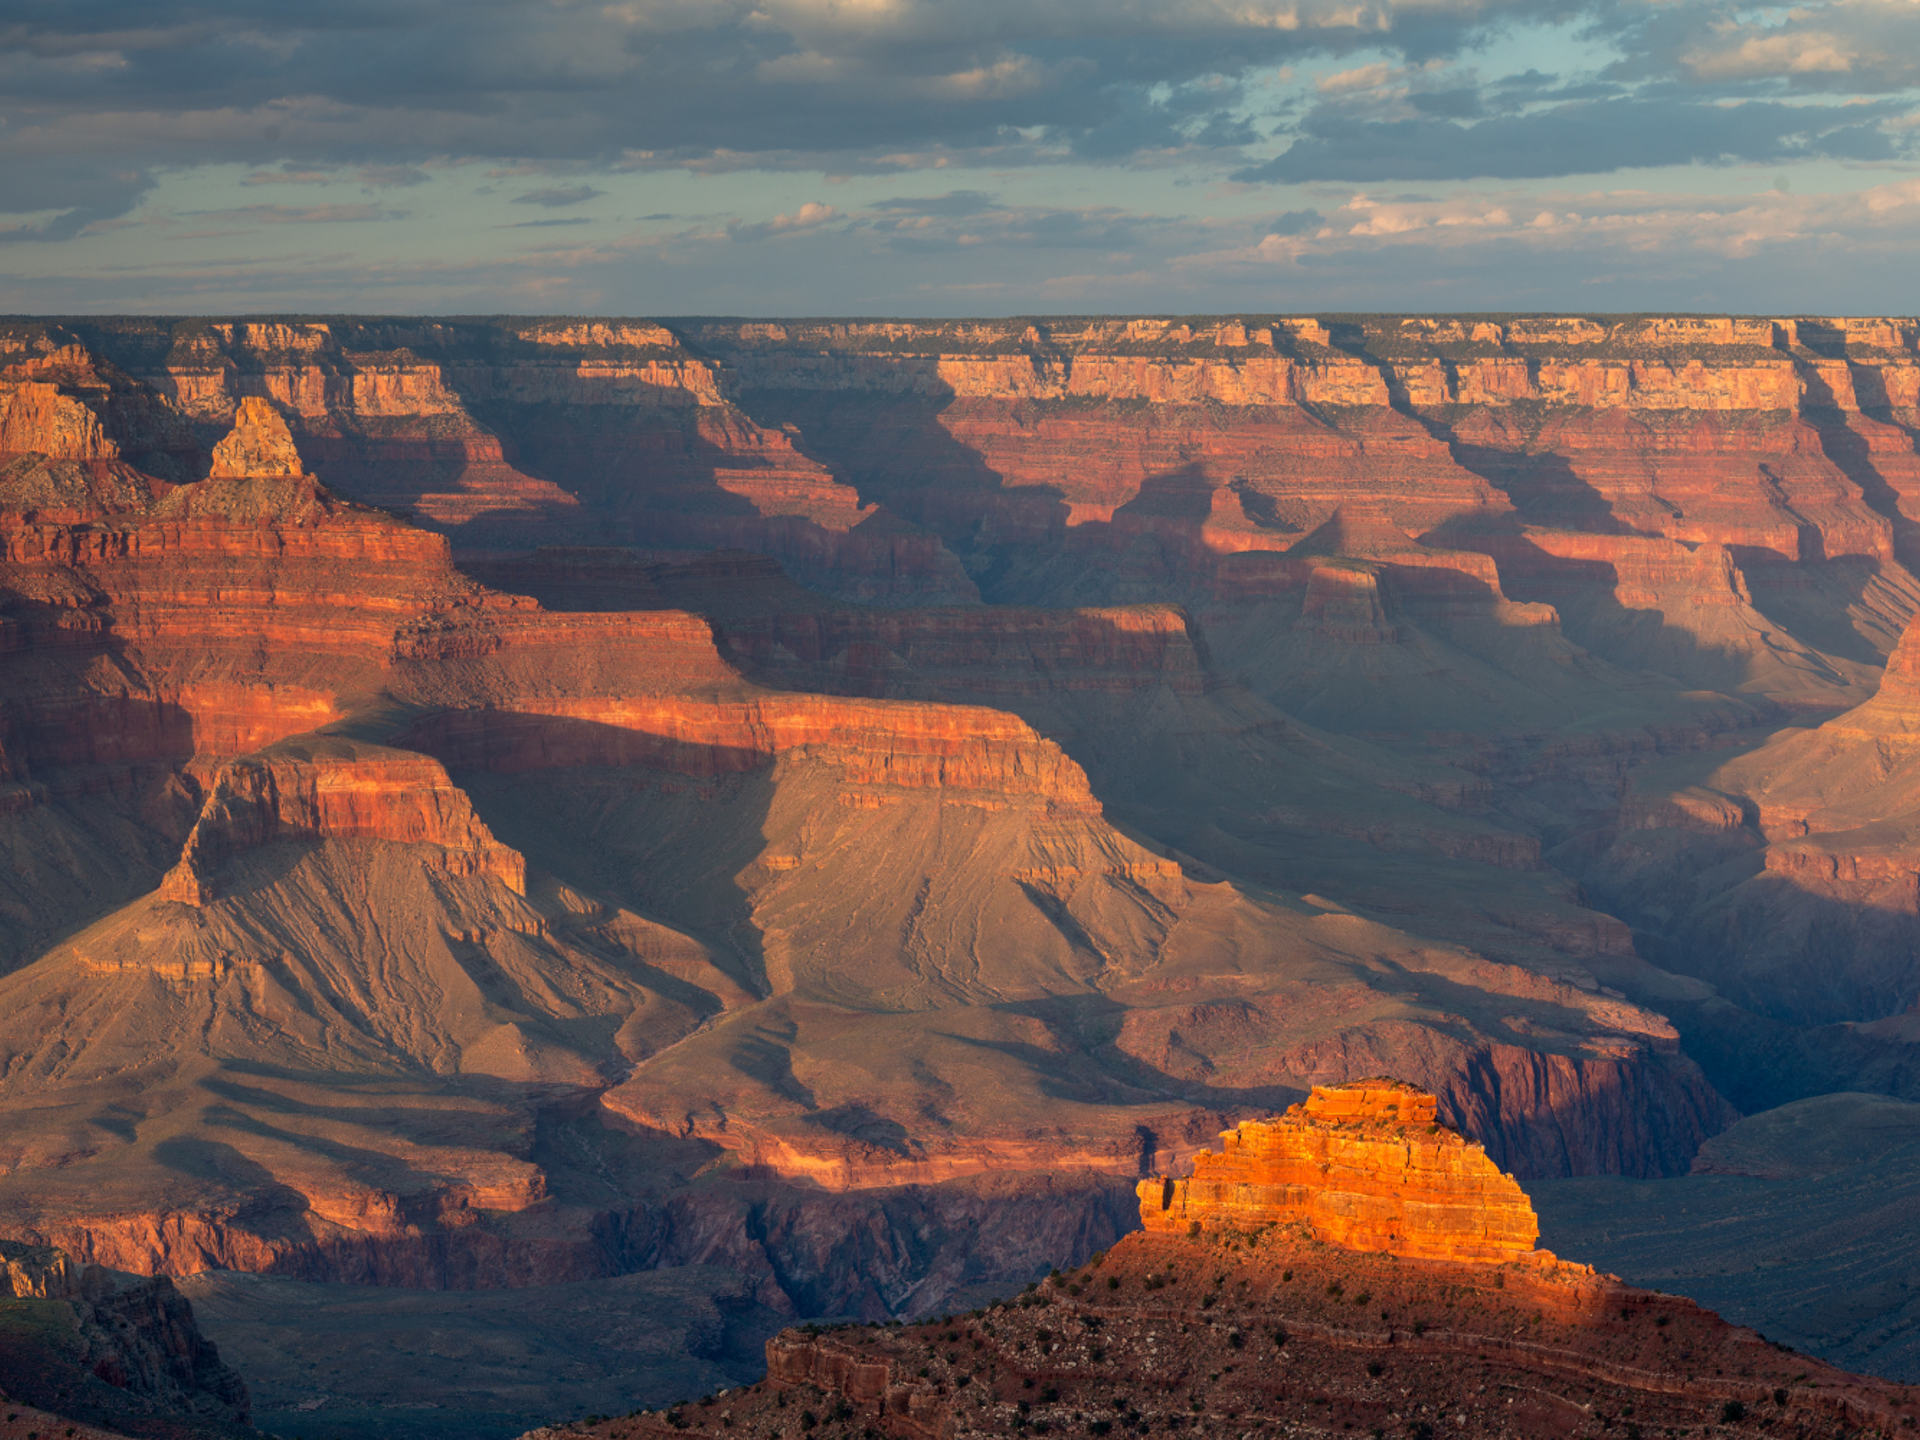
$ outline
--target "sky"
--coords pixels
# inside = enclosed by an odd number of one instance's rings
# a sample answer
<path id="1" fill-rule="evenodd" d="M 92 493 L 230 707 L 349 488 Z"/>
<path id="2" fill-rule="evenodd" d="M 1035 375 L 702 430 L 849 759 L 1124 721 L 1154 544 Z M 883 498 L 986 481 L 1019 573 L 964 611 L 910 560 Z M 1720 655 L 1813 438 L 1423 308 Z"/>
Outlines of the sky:
<path id="1" fill-rule="evenodd" d="M 0 0 L 0 311 L 12 313 L 498 313 L 764 316 L 1523 310 L 1898 314 L 1920 308 L 1920 0 L 1830 0 L 1795 6 L 1651 0 Z"/>

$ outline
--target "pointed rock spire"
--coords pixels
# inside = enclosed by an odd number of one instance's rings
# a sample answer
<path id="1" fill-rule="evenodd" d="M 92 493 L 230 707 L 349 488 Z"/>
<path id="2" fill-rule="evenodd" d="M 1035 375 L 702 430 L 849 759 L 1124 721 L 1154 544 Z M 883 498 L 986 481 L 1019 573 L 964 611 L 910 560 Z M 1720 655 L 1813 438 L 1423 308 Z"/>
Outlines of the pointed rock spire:
<path id="1" fill-rule="evenodd" d="M 304 474 L 299 454 L 283 418 L 265 398 L 251 396 L 241 399 L 232 431 L 214 447 L 209 478 L 298 477 Z"/>

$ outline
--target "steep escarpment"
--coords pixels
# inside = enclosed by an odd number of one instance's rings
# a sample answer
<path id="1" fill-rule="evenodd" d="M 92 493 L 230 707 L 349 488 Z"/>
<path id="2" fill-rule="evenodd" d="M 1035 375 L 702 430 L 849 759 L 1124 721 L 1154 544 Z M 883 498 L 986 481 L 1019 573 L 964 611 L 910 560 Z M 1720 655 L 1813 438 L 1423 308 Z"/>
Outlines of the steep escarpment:
<path id="1" fill-rule="evenodd" d="M 338 497 L 312 474 L 275 409 L 242 404 L 204 477 L 121 511 L 10 530 L 20 643 L 6 657 L 30 699 L 8 732 L 25 823 L 68 824 L 56 790 L 94 775 L 154 869 L 145 894 L 74 898 L 62 935 L 9 977 L 0 1052 L 19 1111 L 2 1198 L 13 1230 L 115 1263 L 180 1274 L 211 1265 L 432 1286 L 582 1278 L 683 1255 L 738 1229 L 734 1205 L 686 1182 L 711 1163 L 772 1186 L 798 1217 L 785 1238 L 738 1241 L 766 1269 L 769 1302 L 792 1306 L 855 1294 L 798 1279 L 807 1238 L 914 1189 L 941 1225 L 962 1223 L 973 1188 L 1004 1175 L 1069 1174 L 1048 1202 L 1083 1249 L 1112 1237 L 1108 1197 L 1154 1158 L 1185 1154 L 1248 1105 L 1378 1068 L 1383 1048 L 1482 1111 L 1516 1166 L 1658 1170 L 1678 1166 L 1725 1115 L 1657 1016 L 1577 984 L 1549 945 L 1512 964 L 1245 887 L 1113 825 L 1084 765 L 994 697 L 1019 699 L 1058 734 L 1148 732 L 1126 719 L 1146 688 L 1182 707 L 1227 693 L 1191 621 L 1167 607 L 1077 613 L 815 610 L 810 650 L 776 613 L 745 603 L 728 618 L 677 607 L 729 582 L 697 568 L 649 572 L 646 606 L 556 612 L 455 573 L 442 540 Z M 556 1106 L 682 1168 L 631 1169 L 660 1225 L 540 1147 Z M 1220 712 L 1209 744 L 1259 745 L 1269 775 L 1311 739 L 1276 716 Z M 1473 786 L 1346 756 L 1344 784 L 1459 798 Z M 944 1279 L 912 1263 L 860 1304 L 913 1305 L 981 1273 L 967 1261 Z M 836 658 L 862 646 L 902 650 L 924 682 L 868 684 Z M 1654 1096 L 1649 1122 L 1622 1132 L 1599 1119 L 1627 1096 Z M 843 1197 L 830 1222 L 791 1197 L 800 1186 Z M 87 723 L 111 702 L 166 725 Z M 173 787 L 164 811 L 127 807 L 160 783 Z M 1109 778 L 1127 769 L 1106 739 L 1091 751 Z M 89 1128 L 82 1112 L 128 1116 L 126 1130 Z M 1534 1089 L 1518 1082 L 1533 1058 L 1557 1079 Z"/>

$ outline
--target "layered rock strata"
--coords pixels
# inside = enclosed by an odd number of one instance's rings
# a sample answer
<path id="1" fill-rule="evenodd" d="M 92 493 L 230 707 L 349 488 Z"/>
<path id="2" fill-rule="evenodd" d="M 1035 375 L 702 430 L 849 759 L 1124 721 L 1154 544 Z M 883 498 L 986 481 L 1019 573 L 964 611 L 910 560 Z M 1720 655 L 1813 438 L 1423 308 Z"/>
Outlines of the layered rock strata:
<path id="1" fill-rule="evenodd" d="M 712 1245 L 750 1256 L 788 1302 L 912 1308 L 960 1283 L 948 1261 L 901 1259 L 870 1292 L 824 1280 L 892 1193 L 1072 1169 L 1049 1213 L 1081 1254 L 1107 1238 L 1114 1189 L 1177 1164 L 1220 1127 L 1365 1074 L 1403 1073 L 1515 1174 L 1676 1172 L 1731 1114 L 1659 1012 L 1696 982 L 1655 968 L 1560 867 L 1608 823 L 1629 766 L 1860 700 L 1920 598 L 1905 569 L 1912 327 L 1635 321 L 1345 322 L 1245 317 L 1219 322 L 820 325 L 248 320 L 8 324 L 0 431 L 1 903 L 0 1060 L 21 1119 L 0 1132 L 8 1223 L 163 1271 L 230 1263 L 322 1277 L 465 1285 L 591 1274 Z M 583 1119 L 616 1187 L 538 1138 Z M 924 1211 L 942 1239 L 979 1214 L 943 1190 Z M 1409 1219 L 1359 1209 L 1352 1233 L 1399 1244 Z M 741 1218 L 748 1188 L 792 1223 L 762 1239 Z M 884 1244 L 917 1256 L 908 1205 Z"/>
<path id="2" fill-rule="evenodd" d="M 1437 1098 L 1398 1081 L 1372 1080 L 1343 1086 L 1315 1086 L 1309 1098 L 1273 1122 L 1245 1121 L 1223 1135 L 1224 1151 L 1197 1153 L 1191 1178 L 1156 1177 L 1139 1182 L 1142 1225 L 1150 1231 L 1200 1233 L 1299 1223 L 1320 1240 L 1352 1249 L 1455 1262 L 1498 1263 L 1532 1257 L 1540 1226 L 1520 1185 L 1488 1160 L 1484 1149 L 1437 1123 Z"/>

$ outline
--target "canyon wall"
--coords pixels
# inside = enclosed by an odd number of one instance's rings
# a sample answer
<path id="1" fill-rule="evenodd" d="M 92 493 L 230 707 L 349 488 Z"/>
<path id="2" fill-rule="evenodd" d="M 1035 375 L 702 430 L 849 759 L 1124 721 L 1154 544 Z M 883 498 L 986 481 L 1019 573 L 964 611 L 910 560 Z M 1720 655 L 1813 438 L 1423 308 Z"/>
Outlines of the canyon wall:
<path id="1" fill-rule="evenodd" d="M 1402 1073 L 1436 1098 L 1412 1178 L 1497 1189 L 1497 1174 L 1676 1173 L 1734 1114 L 1668 1014 L 1703 1015 L 1712 991 L 1781 1018 L 1812 1002 L 1754 936 L 1809 896 L 1854 924 L 1844 1019 L 1897 1026 L 1912 989 L 1896 953 L 1913 891 L 1899 788 L 1911 699 L 1920 360 L 1904 320 L 1238 318 L 898 323 L 392 319 L 7 322 L 0 339 L 0 911 L 0 1068 L 21 1108 L 0 1154 L 0 1224 L 156 1272 L 229 1265 L 403 1284 L 523 1283 L 728 1255 L 764 1277 L 768 1304 L 913 1308 L 983 1276 L 964 1240 L 995 1177 L 1070 1176 L 1020 1221 L 1080 1254 L 1118 1233 L 1113 1195 L 1319 1087 Z M 1705 906 L 1689 934 L 1719 934 L 1713 966 L 1680 960 L 1652 912 L 1737 851 L 1772 889 Z M 1775 754 L 1769 782 L 1657 775 Z M 80 1095 L 127 1126 L 96 1132 L 34 1097 Z M 557 1125 L 611 1160 L 591 1174 L 540 1139 Z M 1408 1221 L 1355 1206 L 1350 1232 L 1400 1244 Z M 747 1196 L 791 1217 L 777 1237 L 750 1234 Z M 992 1250 L 1000 1274 L 1035 1263 L 1030 1234 Z M 1520 1212 L 1481 1248 L 1531 1247 Z M 287 1113 L 331 1136 L 303 1147 Z"/>

